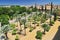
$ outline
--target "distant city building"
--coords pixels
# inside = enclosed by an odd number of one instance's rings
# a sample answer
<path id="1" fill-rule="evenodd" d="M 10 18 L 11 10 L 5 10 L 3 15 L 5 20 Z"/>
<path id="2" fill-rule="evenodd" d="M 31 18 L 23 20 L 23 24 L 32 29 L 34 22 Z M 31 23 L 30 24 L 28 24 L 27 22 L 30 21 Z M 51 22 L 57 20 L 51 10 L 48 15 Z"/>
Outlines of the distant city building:
<path id="1" fill-rule="evenodd" d="M 45 5 L 46 5 L 46 9 L 49 10 L 51 9 L 51 4 L 49 3 L 50 4 L 41 5 L 37 5 L 37 4 L 30 6 L 32 5 L 28 6 L 27 5 L 25 6 L 27 9 L 36 7 L 36 8 L 41 10 L 43 5 L 43 9 L 45 9 Z M 56 8 L 60 9 L 60 5 L 54 5 L 53 3 L 53 9 L 57 9 Z M 0 7 L 11 7 L 11 5 L 0 5 Z M 21 7 L 23 7 L 22 5 Z M 20 5 L 19 4 L 19 6 L 20 6 Z"/>

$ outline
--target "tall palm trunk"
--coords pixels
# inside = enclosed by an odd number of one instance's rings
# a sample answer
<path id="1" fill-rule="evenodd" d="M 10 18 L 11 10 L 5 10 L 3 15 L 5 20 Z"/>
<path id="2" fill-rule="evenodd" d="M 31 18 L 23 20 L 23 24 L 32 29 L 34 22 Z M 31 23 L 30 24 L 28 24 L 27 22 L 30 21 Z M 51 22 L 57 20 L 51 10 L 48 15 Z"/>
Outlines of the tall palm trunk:
<path id="1" fill-rule="evenodd" d="M 36 27 L 36 21 L 34 19 L 35 24 L 34 22 L 34 30 Z"/>
<path id="2" fill-rule="evenodd" d="M 36 26 L 34 23 L 34 28 L 35 30 Z"/>
<path id="3" fill-rule="evenodd" d="M 24 33 L 25 31 L 24 35 L 25 37 L 26 33 L 26 16 L 25 14 L 25 18 L 24 27 Z"/>
<path id="4" fill-rule="evenodd" d="M 45 28 L 43 33 L 44 35 L 45 33 Z"/>
<path id="5" fill-rule="evenodd" d="M 5 34 L 6 38 L 6 40 L 8 40 L 7 31 Z"/>
<path id="6" fill-rule="evenodd" d="M 19 19 L 20 29 L 20 35 L 22 31 L 20 20 Z"/>
<path id="7" fill-rule="evenodd" d="M 19 16 L 18 19 L 19 24 L 20 28 L 20 29 L 19 32 L 20 30 L 19 34 L 21 34 L 22 30 L 21 25 L 21 15 L 17 15 Z M 16 15 L 16 17 L 17 17 L 17 16 Z M 17 20 L 17 19 L 16 18 L 16 20 Z"/>
<path id="8" fill-rule="evenodd" d="M 31 17 L 30 24 L 30 28 L 31 26 L 32 22 L 31 24 L 32 20 L 31 22 L 32 19 Z M 32 14 L 31 12 L 31 16 L 34 16 Z"/>
<path id="9" fill-rule="evenodd" d="M 22 31 L 21 24 L 20 22 L 20 31 Z"/>
<path id="10" fill-rule="evenodd" d="M 24 22 L 24 37 L 26 34 L 26 27 Z"/>
<path id="11" fill-rule="evenodd" d="M 31 20 L 30 22 L 30 28 L 31 26 Z"/>

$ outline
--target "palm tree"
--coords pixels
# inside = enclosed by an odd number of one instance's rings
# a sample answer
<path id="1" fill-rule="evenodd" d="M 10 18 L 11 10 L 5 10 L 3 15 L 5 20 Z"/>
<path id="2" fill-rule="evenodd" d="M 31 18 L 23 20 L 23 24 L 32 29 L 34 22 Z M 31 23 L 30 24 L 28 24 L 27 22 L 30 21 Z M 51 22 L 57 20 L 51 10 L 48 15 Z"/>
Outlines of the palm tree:
<path id="1" fill-rule="evenodd" d="M 42 40 L 42 33 L 39 29 L 39 31 L 37 31 L 36 35 L 36 39 Z"/>
<path id="2" fill-rule="evenodd" d="M 32 17 L 30 16 L 29 15 L 28 20 L 30 23 L 30 28 L 31 26 L 31 22 L 32 18 L 31 20 Z"/>
<path id="3" fill-rule="evenodd" d="M 23 35 L 26 35 L 26 20 L 27 22 L 26 18 L 27 19 L 25 11 L 24 14 L 23 14 L 25 18 L 22 20 L 23 24 L 24 24 L 24 28 L 25 34 Z"/>
<path id="4" fill-rule="evenodd" d="M 47 24 L 43 24 L 42 27 L 43 29 L 44 27 L 44 31 L 43 34 L 45 34 L 46 29 L 48 25 Z"/>
<path id="5" fill-rule="evenodd" d="M 8 36 L 7 36 L 9 29 L 10 31 L 10 26 L 9 25 L 5 25 L 3 26 L 2 27 L 2 31 L 5 35 L 6 36 L 6 40 L 8 40 Z"/>
<path id="6" fill-rule="evenodd" d="M 37 20 L 37 16 L 35 14 L 33 17 L 34 22 L 33 20 L 34 28 L 35 29 L 36 28 L 35 24 L 38 22 L 36 22 Z"/>
<path id="7" fill-rule="evenodd" d="M 20 35 L 22 30 L 21 23 L 22 25 L 21 20 L 21 14 L 18 14 L 20 15 L 16 15 L 18 16 L 17 20 L 19 21 L 20 27 Z"/>
<path id="8" fill-rule="evenodd" d="M 44 23 L 46 21 L 45 16 L 45 15 L 44 13 L 41 17 L 41 23 Z"/>
<path id="9" fill-rule="evenodd" d="M 26 19 L 23 19 L 22 22 L 24 25 L 24 33 L 25 31 L 24 35 L 26 35 Z"/>

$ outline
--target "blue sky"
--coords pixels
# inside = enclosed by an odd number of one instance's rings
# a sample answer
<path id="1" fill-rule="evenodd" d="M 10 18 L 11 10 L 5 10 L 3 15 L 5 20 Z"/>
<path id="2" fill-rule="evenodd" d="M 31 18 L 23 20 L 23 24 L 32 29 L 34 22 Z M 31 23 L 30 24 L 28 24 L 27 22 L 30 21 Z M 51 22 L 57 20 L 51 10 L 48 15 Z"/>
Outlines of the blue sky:
<path id="1" fill-rule="evenodd" d="M 46 4 L 50 2 L 53 2 L 55 4 L 60 4 L 60 0 L 0 0 L 0 5 L 32 5 L 36 3 L 37 4 Z"/>

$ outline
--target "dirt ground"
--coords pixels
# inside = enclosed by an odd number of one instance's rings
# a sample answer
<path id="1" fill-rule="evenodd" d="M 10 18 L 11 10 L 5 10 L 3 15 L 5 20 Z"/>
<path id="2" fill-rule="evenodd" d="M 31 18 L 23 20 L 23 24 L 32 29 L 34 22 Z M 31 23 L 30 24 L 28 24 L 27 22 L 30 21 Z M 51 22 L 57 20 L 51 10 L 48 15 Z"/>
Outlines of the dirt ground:
<path id="1" fill-rule="evenodd" d="M 29 28 L 26 29 L 26 36 L 22 35 L 17 35 L 19 36 L 19 40 L 36 40 L 35 35 L 36 37 L 36 32 L 39 30 L 43 31 L 43 28 L 41 26 L 37 26 L 39 27 L 35 27 L 37 28 L 35 29 L 31 32 L 29 32 Z M 51 28 L 48 33 L 47 31 L 45 35 L 43 35 L 42 40 L 52 40 L 53 39 L 55 35 L 58 30 L 58 27 L 60 24 L 59 20 L 58 22 L 57 20 L 53 26 L 51 26 Z M 15 35 L 13 35 L 12 37 L 11 32 L 8 33 L 9 40 L 15 40 Z"/>

